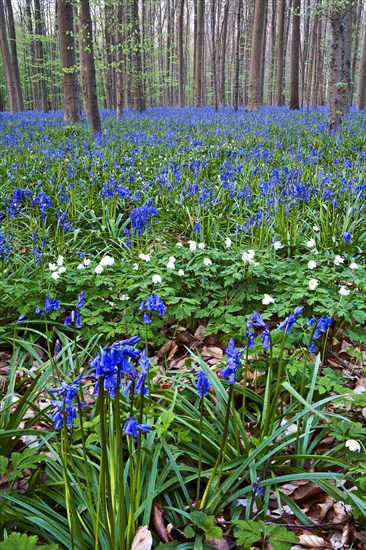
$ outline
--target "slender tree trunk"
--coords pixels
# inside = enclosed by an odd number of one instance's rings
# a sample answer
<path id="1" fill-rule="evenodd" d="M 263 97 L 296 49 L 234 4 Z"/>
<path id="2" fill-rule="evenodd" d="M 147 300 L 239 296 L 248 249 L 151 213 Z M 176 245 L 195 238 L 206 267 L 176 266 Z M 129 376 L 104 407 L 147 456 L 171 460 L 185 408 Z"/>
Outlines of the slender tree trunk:
<path id="1" fill-rule="evenodd" d="M 94 58 L 93 33 L 92 28 L 92 22 L 91 18 L 89 0 L 80 0 L 80 17 L 79 21 L 80 27 L 82 63 L 83 65 L 83 72 L 82 74 L 84 82 L 83 87 L 85 95 L 85 103 L 87 107 L 87 112 L 90 117 L 93 132 L 101 132 L 101 123 L 98 106 L 96 87 L 96 80 Z"/>
<path id="2" fill-rule="evenodd" d="M 212 75 L 213 97 L 213 102 L 214 110 L 217 111 L 218 109 L 218 90 L 217 67 L 217 54 L 216 31 L 216 0 L 211 0 L 211 27 L 212 53 L 211 57 L 212 69 Z"/>
<path id="3" fill-rule="evenodd" d="M 117 0 L 116 8 L 115 21 L 115 36 L 116 58 L 116 113 L 119 117 L 123 115 L 123 105 L 124 101 L 123 94 L 124 85 L 123 80 L 123 15 L 123 6 L 121 0 Z"/>
<path id="4" fill-rule="evenodd" d="M 10 55 L 11 55 L 14 74 L 14 78 L 17 97 L 18 106 L 20 111 L 24 111 L 24 105 L 21 88 L 19 67 L 18 60 L 15 28 L 12 4 L 11 0 L 6 0 L 6 8 L 8 24 L 8 29 L 9 33 L 8 35 L 10 50 Z"/>
<path id="5" fill-rule="evenodd" d="M 330 73 L 329 98 L 328 98 L 330 111 L 329 128 L 331 132 L 337 129 L 341 120 L 341 97 L 339 85 L 341 73 L 342 52 L 341 37 L 341 15 L 337 8 L 336 0 L 333 0 L 333 9 L 331 14 L 332 36 L 332 45 Z"/>
<path id="6" fill-rule="evenodd" d="M 366 104 L 366 26 L 365 24 L 364 31 L 362 49 L 360 65 L 360 71 L 358 84 L 357 95 L 357 108 L 361 110 L 365 108 Z"/>
<path id="7" fill-rule="evenodd" d="M 41 106 L 43 112 L 48 112 L 49 109 L 45 75 L 44 66 L 43 41 L 42 43 L 43 35 L 43 29 L 41 13 L 40 0 L 34 0 L 35 28 L 36 39 L 35 42 L 35 48 L 37 68 L 40 94 Z"/>
<path id="8" fill-rule="evenodd" d="M 316 65 L 316 55 L 317 47 L 318 31 L 319 15 L 316 11 L 312 20 L 311 41 L 310 54 L 309 61 L 306 73 L 307 73 L 307 77 L 304 83 L 305 87 L 305 103 L 307 108 L 311 107 L 310 106 L 311 100 L 311 94 L 314 88 L 313 81 L 313 74 L 315 73 Z"/>
<path id="9" fill-rule="evenodd" d="M 355 7 L 354 0 L 349 0 L 342 15 L 342 44 L 343 46 L 341 54 L 342 58 L 341 63 L 341 81 L 343 85 L 341 89 L 341 99 L 343 107 L 343 114 L 349 113 L 351 105 L 352 81 L 352 59 L 351 55 L 352 51 L 352 33 L 353 29 L 352 26 L 354 7 Z"/>
<path id="10" fill-rule="evenodd" d="M 177 35 L 177 39 L 178 50 L 177 54 L 178 62 L 178 102 L 180 107 L 185 107 L 184 80 L 184 61 L 183 38 L 184 12 L 184 0 L 179 0 L 179 8 L 177 24 L 178 23 Z"/>
<path id="11" fill-rule="evenodd" d="M 248 96 L 248 110 L 251 111 L 257 110 L 260 106 L 260 102 L 261 92 L 260 88 L 261 82 L 261 73 L 262 49 L 265 17 L 267 0 L 255 0 L 254 15 L 252 34 L 252 43 L 249 73 Z"/>
<path id="12" fill-rule="evenodd" d="M 33 106 L 33 110 L 40 110 L 40 105 L 38 104 L 40 96 L 37 84 L 36 56 L 35 55 L 35 46 L 33 32 L 33 26 L 31 10 L 31 0 L 26 0 L 26 7 L 25 5 L 26 16 L 25 18 L 27 31 L 29 35 L 29 45 L 31 65 L 30 69 Z"/>
<path id="13" fill-rule="evenodd" d="M 290 109 L 295 110 L 299 109 L 300 105 L 299 100 L 299 65 L 300 43 L 300 0 L 294 0 L 293 5 L 292 28 L 291 53 L 291 78 L 290 101 Z"/>
<path id="14" fill-rule="evenodd" d="M 133 0 L 133 22 L 132 29 L 134 40 L 133 39 L 134 51 L 134 62 L 136 69 L 136 77 L 135 100 L 135 107 L 140 113 L 146 109 L 146 105 L 144 91 L 144 77 L 142 71 L 142 51 L 140 23 L 139 17 L 138 4 L 138 0 Z"/>
<path id="15" fill-rule="evenodd" d="M 224 8 L 223 17 L 221 28 L 220 36 L 219 63 L 220 76 L 219 83 L 219 102 L 221 106 L 225 106 L 226 102 L 226 84 L 225 79 L 226 61 L 227 41 L 228 21 L 230 2 L 230 0 L 226 0 Z"/>
<path id="16" fill-rule="evenodd" d="M 7 93 L 9 105 L 9 109 L 11 113 L 16 113 L 20 111 L 19 96 L 17 92 L 17 86 L 14 67 L 12 58 L 9 47 L 8 40 L 6 22 L 3 0 L 0 0 L 0 44 L 6 83 Z"/>
<path id="17" fill-rule="evenodd" d="M 237 0 L 236 11 L 236 31 L 235 54 L 234 76 L 233 95 L 233 102 L 234 110 L 238 112 L 239 92 L 239 85 L 240 63 L 240 51 L 241 29 L 241 18 L 242 4 L 242 0 Z"/>
<path id="18" fill-rule="evenodd" d="M 202 88 L 203 66 L 203 56 L 204 34 L 204 0 L 197 0 L 197 24 L 196 47 L 196 55 L 194 77 L 194 90 L 195 106 L 198 107 L 202 106 Z"/>
<path id="19" fill-rule="evenodd" d="M 262 40 L 261 50 L 262 54 L 260 68 L 260 104 L 263 105 L 264 99 L 264 88 L 265 66 L 266 61 L 267 31 L 266 33 L 267 27 L 268 5 L 266 1 L 264 9 L 265 10 L 263 27 Z"/>
<path id="20" fill-rule="evenodd" d="M 113 65 L 118 62 L 115 58 L 115 49 L 117 49 L 117 45 L 115 43 L 115 39 L 113 31 L 114 29 L 114 7 L 111 0 L 106 1 L 104 9 L 105 13 L 105 22 L 104 35 L 106 51 L 105 53 L 106 57 L 105 83 L 106 101 L 106 105 L 107 109 L 112 109 L 116 108 L 116 91 L 117 85 L 115 80 L 116 76 L 116 72 Z"/>
<path id="21" fill-rule="evenodd" d="M 64 105 L 64 121 L 71 123 L 76 123 L 80 121 L 81 115 L 79 88 L 77 78 L 77 72 L 74 37 L 74 29 L 73 8 L 71 2 L 64 0 L 58 0 L 58 19 L 59 31 L 60 53 L 63 85 Z"/>

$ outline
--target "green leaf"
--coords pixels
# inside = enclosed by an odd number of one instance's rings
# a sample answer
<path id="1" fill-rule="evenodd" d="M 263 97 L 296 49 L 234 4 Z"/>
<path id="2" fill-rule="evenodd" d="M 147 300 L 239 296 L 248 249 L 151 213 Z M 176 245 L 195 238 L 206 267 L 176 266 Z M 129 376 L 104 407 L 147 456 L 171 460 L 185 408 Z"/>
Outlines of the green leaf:
<path id="1" fill-rule="evenodd" d="M 252 520 L 247 521 L 241 520 L 237 520 L 232 522 L 239 527 L 239 530 L 234 533 L 234 535 L 237 540 L 238 545 L 243 546 L 245 548 L 249 548 L 256 542 L 262 539 L 262 525 L 265 529 L 265 525 L 263 521 L 256 522 Z"/>
<path id="2" fill-rule="evenodd" d="M 270 538 L 270 543 L 274 550 L 290 550 L 292 543 L 296 543 L 300 540 L 295 534 L 289 531 L 282 527 L 272 525 L 268 527 L 268 531 Z"/>
<path id="3" fill-rule="evenodd" d="M 33 550 L 37 548 L 38 536 L 28 536 L 24 534 L 13 532 L 7 539 L 0 543 L 0 550 Z M 48 544 L 46 545 L 42 545 L 42 548 L 46 550 L 58 550 L 59 546 L 56 544 Z"/>
<path id="4" fill-rule="evenodd" d="M 4 456 L 0 456 L 0 474 L 4 474 L 7 472 L 8 466 L 8 462 L 9 462 L 8 458 Z"/>
<path id="5" fill-rule="evenodd" d="M 195 532 L 191 526 L 186 526 L 184 530 L 184 535 L 187 539 L 195 537 Z"/>

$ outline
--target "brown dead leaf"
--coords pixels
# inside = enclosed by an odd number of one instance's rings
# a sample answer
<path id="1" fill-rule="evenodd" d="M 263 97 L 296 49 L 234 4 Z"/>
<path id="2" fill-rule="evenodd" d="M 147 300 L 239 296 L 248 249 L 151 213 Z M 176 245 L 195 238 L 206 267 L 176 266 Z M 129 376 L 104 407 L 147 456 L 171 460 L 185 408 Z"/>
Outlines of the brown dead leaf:
<path id="1" fill-rule="evenodd" d="M 165 356 L 169 359 L 168 360 L 172 358 L 176 351 L 177 351 L 178 347 L 174 340 L 169 340 L 156 352 L 156 356 L 159 360 L 160 359 L 164 356 Z"/>
<path id="2" fill-rule="evenodd" d="M 366 389 L 366 377 L 361 377 L 357 380 L 356 385 L 356 387 L 362 387 Z"/>
<path id="3" fill-rule="evenodd" d="M 335 550 L 339 550 L 344 549 L 349 547 L 350 531 L 350 527 L 347 523 L 343 529 L 343 531 L 337 531 L 333 532 L 331 536 L 329 538 L 332 544 L 332 548 Z"/>
<path id="4" fill-rule="evenodd" d="M 300 547 L 310 548 L 331 549 L 332 545 L 329 540 L 314 534 L 303 533 L 299 535 L 299 541 Z"/>
<path id="5" fill-rule="evenodd" d="M 317 495 L 323 493 L 323 490 L 318 487 L 318 486 L 311 482 L 308 482 L 307 484 L 297 488 L 294 493 L 293 497 L 295 501 L 299 501 L 306 500 L 315 495 Z"/>
<path id="6" fill-rule="evenodd" d="M 164 511 L 161 500 L 159 499 L 154 502 L 152 512 L 152 519 L 154 527 L 161 540 L 164 542 L 168 542 L 171 540 L 168 532 L 165 526 L 164 521 Z"/>
<path id="7" fill-rule="evenodd" d="M 204 325 L 199 325 L 194 334 L 195 339 L 198 340 L 203 340 L 205 335 L 206 329 Z"/>
<path id="8" fill-rule="evenodd" d="M 131 550 L 151 550 L 152 546 L 152 536 L 147 526 L 140 526 L 137 531 L 135 535 L 131 546 Z"/>
<path id="9" fill-rule="evenodd" d="M 326 495 L 322 502 L 318 502 L 313 505 L 310 510 L 309 515 L 319 523 L 322 521 L 328 512 L 333 506 L 334 504 L 334 500 L 331 496 L 327 495 Z"/>
<path id="10" fill-rule="evenodd" d="M 345 506 L 342 502 L 335 502 L 333 508 L 333 510 L 334 514 L 332 519 L 333 523 L 339 523 L 346 522 L 348 518 L 348 515 Z"/>

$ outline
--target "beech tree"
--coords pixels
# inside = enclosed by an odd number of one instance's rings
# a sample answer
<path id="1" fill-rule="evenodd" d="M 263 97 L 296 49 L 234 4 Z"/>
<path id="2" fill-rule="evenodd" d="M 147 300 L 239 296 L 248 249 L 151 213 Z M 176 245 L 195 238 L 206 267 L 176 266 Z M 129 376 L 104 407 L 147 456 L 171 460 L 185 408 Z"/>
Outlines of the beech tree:
<path id="1" fill-rule="evenodd" d="M 73 7 L 71 2 L 66 0 L 58 0 L 58 22 L 60 53 L 63 87 L 64 109 L 64 121 L 71 123 L 76 123 L 80 121 L 81 115 L 80 96 L 77 75 L 77 71 L 75 50 L 74 29 L 74 24 Z"/>
<path id="2" fill-rule="evenodd" d="M 93 131 L 96 132 L 101 132 L 101 122 L 99 113 L 96 89 L 95 67 L 94 62 L 93 47 L 92 22 L 90 12 L 89 0 L 80 0 L 80 7 L 79 24 L 81 44 L 80 45 L 82 68 L 82 72 L 83 88 L 86 108 L 87 112 L 90 117 Z"/>

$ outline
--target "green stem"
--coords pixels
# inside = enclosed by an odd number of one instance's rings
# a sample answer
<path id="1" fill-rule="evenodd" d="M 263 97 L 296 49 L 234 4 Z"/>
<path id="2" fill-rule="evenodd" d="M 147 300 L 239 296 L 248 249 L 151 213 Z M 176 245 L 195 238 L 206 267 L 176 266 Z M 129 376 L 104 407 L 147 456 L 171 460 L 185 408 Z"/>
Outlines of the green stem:
<path id="1" fill-rule="evenodd" d="M 226 415 L 224 423 L 224 429 L 223 433 L 220 447 L 216 462 L 204 492 L 200 505 L 200 510 L 204 509 L 209 493 L 217 471 L 220 465 L 220 469 L 217 480 L 217 485 L 219 484 L 221 477 L 223 468 L 223 464 L 225 455 L 225 450 L 227 442 L 227 437 L 229 425 L 230 413 L 231 406 L 233 395 L 234 384 L 231 384 L 229 389 L 228 400 Z"/>

